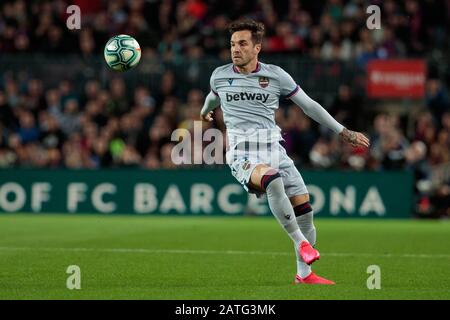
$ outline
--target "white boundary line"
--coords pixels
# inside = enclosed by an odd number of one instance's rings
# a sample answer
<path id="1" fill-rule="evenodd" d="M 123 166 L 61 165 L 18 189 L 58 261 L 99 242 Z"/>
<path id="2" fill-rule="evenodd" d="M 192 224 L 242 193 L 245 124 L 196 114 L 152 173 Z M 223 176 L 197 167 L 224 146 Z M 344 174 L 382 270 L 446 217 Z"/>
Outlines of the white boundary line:
<path id="1" fill-rule="evenodd" d="M 0 251 L 56 251 L 79 252 L 94 252 L 117 253 L 132 253 L 165 254 L 195 254 L 226 255 L 256 255 L 289 256 L 293 253 L 284 252 L 262 251 L 248 251 L 226 250 L 221 251 L 209 250 L 172 249 L 120 248 L 85 248 L 37 247 L 0 247 Z M 322 256 L 339 257 L 372 257 L 395 258 L 421 258 L 425 259 L 436 258 L 441 258 L 445 259 L 450 258 L 450 254 L 423 254 L 397 253 L 388 253 L 384 254 L 374 253 L 321 253 Z"/>

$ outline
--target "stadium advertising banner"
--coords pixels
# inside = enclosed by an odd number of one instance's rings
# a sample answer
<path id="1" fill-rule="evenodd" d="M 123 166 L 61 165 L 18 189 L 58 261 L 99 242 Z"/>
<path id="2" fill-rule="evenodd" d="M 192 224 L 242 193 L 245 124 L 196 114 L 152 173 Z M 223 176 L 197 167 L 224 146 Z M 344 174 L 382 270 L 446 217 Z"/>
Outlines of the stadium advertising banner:
<path id="1" fill-rule="evenodd" d="M 422 60 L 373 60 L 368 63 L 367 70 L 367 92 L 369 97 L 374 98 L 423 98 L 425 91 L 426 69 L 426 63 Z"/>
<path id="2" fill-rule="evenodd" d="M 271 215 L 265 198 L 259 198 L 247 194 L 226 169 L 151 170 L 38 170 L 29 170 L 0 170 L 0 212 L 65 213 L 139 214 L 214 215 Z M 310 193 L 312 205 L 318 217 L 363 217 L 388 218 L 411 217 L 413 181 L 410 172 L 323 172 L 301 171 Z"/>

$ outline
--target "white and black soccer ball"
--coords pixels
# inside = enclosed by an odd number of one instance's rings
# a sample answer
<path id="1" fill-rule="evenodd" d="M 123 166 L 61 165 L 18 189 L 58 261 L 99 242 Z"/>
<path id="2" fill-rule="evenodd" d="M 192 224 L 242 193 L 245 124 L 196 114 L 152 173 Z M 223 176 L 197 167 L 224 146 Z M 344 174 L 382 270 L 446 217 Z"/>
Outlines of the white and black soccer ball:
<path id="1" fill-rule="evenodd" d="M 133 68 L 139 63 L 141 56 L 141 50 L 139 44 L 132 36 L 126 35 L 120 34 L 122 35 L 117 35 L 109 39 L 105 46 L 104 51 L 104 57 L 108 66 L 114 70 L 122 72 L 129 70 Z"/>

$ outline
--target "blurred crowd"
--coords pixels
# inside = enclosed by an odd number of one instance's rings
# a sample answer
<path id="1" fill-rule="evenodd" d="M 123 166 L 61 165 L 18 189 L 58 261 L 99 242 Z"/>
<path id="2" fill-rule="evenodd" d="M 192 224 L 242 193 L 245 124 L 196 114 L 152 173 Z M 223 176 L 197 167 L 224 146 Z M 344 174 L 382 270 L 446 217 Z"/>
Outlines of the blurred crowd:
<path id="1" fill-rule="evenodd" d="M 72 81 L 64 80 L 56 87 L 44 88 L 41 79 L 29 79 L 24 84 L 14 79 L 5 79 L 5 86 L 0 91 L 0 166 L 5 167 L 13 166 L 95 168 L 106 166 L 139 165 L 151 168 L 172 166 L 170 159 L 171 134 L 177 128 L 194 129 L 194 121 L 199 119 L 199 115 L 206 93 L 196 89 L 189 90 L 186 101 L 175 95 L 176 80 L 172 72 L 165 72 L 157 92 L 152 92 L 145 86 L 129 88 L 121 75 L 111 78 L 107 87 L 103 87 L 98 80 L 90 80 L 86 82 L 82 93 L 75 92 Z M 308 118 L 296 105 L 287 105 L 277 110 L 276 121 L 282 129 L 285 147 L 298 164 L 322 168 L 343 168 L 381 170 L 396 169 L 415 164 L 419 160 L 425 160 L 431 166 L 450 162 L 450 99 L 447 89 L 439 79 L 429 79 L 427 83 L 427 97 L 425 106 L 412 115 L 413 129 L 408 128 L 408 119 L 397 114 L 385 113 L 376 114 L 372 119 L 362 119 L 356 115 L 362 109 L 364 101 L 355 94 L 349 86 L 341 85 L 337 95 L 328 110 L 339 122 L 352 129 L 365 127 L 364 132 L 370 136 L 372 143 L 371 150 L 362 150 L 340 145 L 338 137 Z M 221 111 L 217 109 L 213 126 L 225 132 Z M 212 126 L 203 123 L 203 131 Z"/>
<path id="2" fill-rule="evenodd" d="M 450 10 L 450 2 L 443 0 L 408 0 L 404 1 L 384 0 L 325 0 L 311 1 L 289 0 L 257 0 L 253 1 L 233 0 L 224 1 L 216 0 L 159 0 L 77 0 L 73 1 L 61 0 L 45 1 L 5 0 L 0 3 L 0 52 L 21 53 L 31 52 L 81 54 L 85 56 L 102 53 L 104 45 L 110 36 L 122 33 L 135 36 L 147 53 L 154 49 L 163 59 L 172 61 L 186 57 L 207 54 L 221 55 L 228 60 L 229 37 L 226 25 L 231 21 L 245 16 L 266 23 L 267 35 L 263 46 L 266 53 L 294 52 L 315 58 L 330 60 L 336 59 L 346 61 L 354 60 L 363 67 L 369 59 L 405 56 L 422 56 L 448 46 L 448 37 Z M 69 4 L 79 5 L 81 12 L 82 30 L 68 30 L 65 23 L 69 15 L 66 11 Z M 380 7 L 382 29 L 373 31 L 367 30 L 366 21 L 369 15 L 365 8 L 374 4 Z"/>
<path id="3" fill-rule="evenodd" d="M 0 167 L 67 168 L 137 167 L 150 168 L 175 168 L 171 155 L 172 149 L 179 140 L 173 141 L 170 137 L 176 128 L 188 129 L 194 138 L 194 121 L 198 121 L 205 93 L 197 89 L 189 90 L 186 100 L 181 100 L 174 92 L 176 78 L 169 72 L 164 74 L 158 92 L 151 92 L 145 85 L 129 89 L 123 78 L 118 76 L 111 79 L 105 88 L 95 79 L 86 82 L 82 94 L 75 92 L 71 81 L 63 80 L 58 87 L 45 88 L 40 79 L 31 79 L 24 83 L 11 79 L 6 79 L 4 88 L 0 89 Z M 276 120 L 283 131 L 284 145 L 288 153 L 301 168 L 368 170 L 377 171 L 408 168 L 413 171 L 416 178 L 416 191 L 418 195 L 431 195 L 430 188 L 433 167 L 450 164 L 450 102 L 447 88 L 437 79 L 428 79 L 426 105 L 419 109 L 412 117 L 413 128 L 409 130 L 407 118 L 389 113 L 378 113 L 371 119 L 359 119 L 352 114 L 364 103 L 347 85 L 342 85 L 335 100 L 329 108 L 329 112 L 349 129 L 361 126 L 357 122 L 362 120 L 367 129 L 363 131 L 371 138 L 371 149 L 353 148 L 340 142 L 337 136 L 307 117 L 297 105 L 287 105 L 276 112 Z M 213 124 L 202 124 L 203 131 L 212 126 L 225 132 L 221 110 L 216 108 Z M 442 185 L 440 191 L 444 200 L 448 202 L 450 191 L 447 185 Z"/>
<path id="4" fill-rule="evenodd" d="M 264 45 L 264 53 L 298 53 L 318 60 L 342 60 L 363 66 L 372 58 L 445 56 L 448 49 L 449 14 L 450 6 L 447 1 L 369 1 L 382 9 L 382 30 L 372 32 L 365 28 L 368 1 L 358 0 L 297 1 L 293 0 L 277 1 L 264 0 L 254 1 L 208 1 L 80 0 L 70 2 L 81 6 L 82 30 L 69 31 L 65 25 L 68 1 L 34 1 L 14 0 L 0 2 L 0 54 L 73 54 L 85 57 L 101 54 L 104 44 L 111 35 L 122 33 L 133 35 L 138 39 L 144 52 L 152 52 L 158 60 L 175 62 L 184 57 L 199 58 L 205 55 L 214 55 L 229 61 L 229 36 L 226 30 L 228 22 L 243 15 L 265 22 L 268 31 Z M 47 86 L 40 78 L 22 78 L 4 74 L 0 78 L 0 167 L 94 168 L 113 167 L 174 168 L 170 153 L 175 143 L 170 136 L 177 127 L 193 131 L 206 93 L 199 89 L 190 89 L 184 97 L 177 94 L 177 76 L 170 70 L 165 70 L 156 88 L 143 85 L 131 86 L 120 73 L 105 83 L 94 77 L 81 84 L 66 78 L 55 86 Z M 450 187 L 445 183 L 432 190 L 431 184 L 433 168 L 450 163 L 450 104 L 448 79 L 434 74 L 427 78 L 425 103 L 408 116 L 386 112 L 374 114 L 367 111 L 365 98 L 350 85 L 342 83 L 333 101 L 324 105 L 335 118 L 349 128 L 364 131 L 372 140 L 371 148 L 366 150 L 342 145 L 336 136 L 304 115 L 299 107 L 283 103 L 276 115 L 277 122 L 283 130 L 284 146 L 297 164 L 304 168 L 367 170 L 386 170 L 408 168 L 415 174 L 418 211 L 427 212 L 430 202 L 439 203 L 448 216 Z M 218 108 L 212 126 L 224 130 L 222 115 Z"/>

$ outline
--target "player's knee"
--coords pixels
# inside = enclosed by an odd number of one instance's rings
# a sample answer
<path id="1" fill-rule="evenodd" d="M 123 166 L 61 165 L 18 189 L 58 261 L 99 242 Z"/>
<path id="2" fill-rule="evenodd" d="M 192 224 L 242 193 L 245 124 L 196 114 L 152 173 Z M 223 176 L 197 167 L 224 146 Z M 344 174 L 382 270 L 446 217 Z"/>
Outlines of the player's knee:
<path id="1" fill-rule="evenodd" d="M 277 189 L 281 189 L 280 188 L 284 191 L 284 185 L 280 174 L 277 170 L 273 169 L 269 169 L 262 175 L 260 185 L 262 189 L 267 191 L 268 187 L 269 189 L 269 185 L 275 186 L 276 184 Z"/>
<path id="2" fill-rule="evenodd" d="M 294 212 L 296 217 L 299 217 L 309 213 L 313 211 L 309 201 L 307 201 L 305 202 L 300 204 L 294 207 Z"/>

